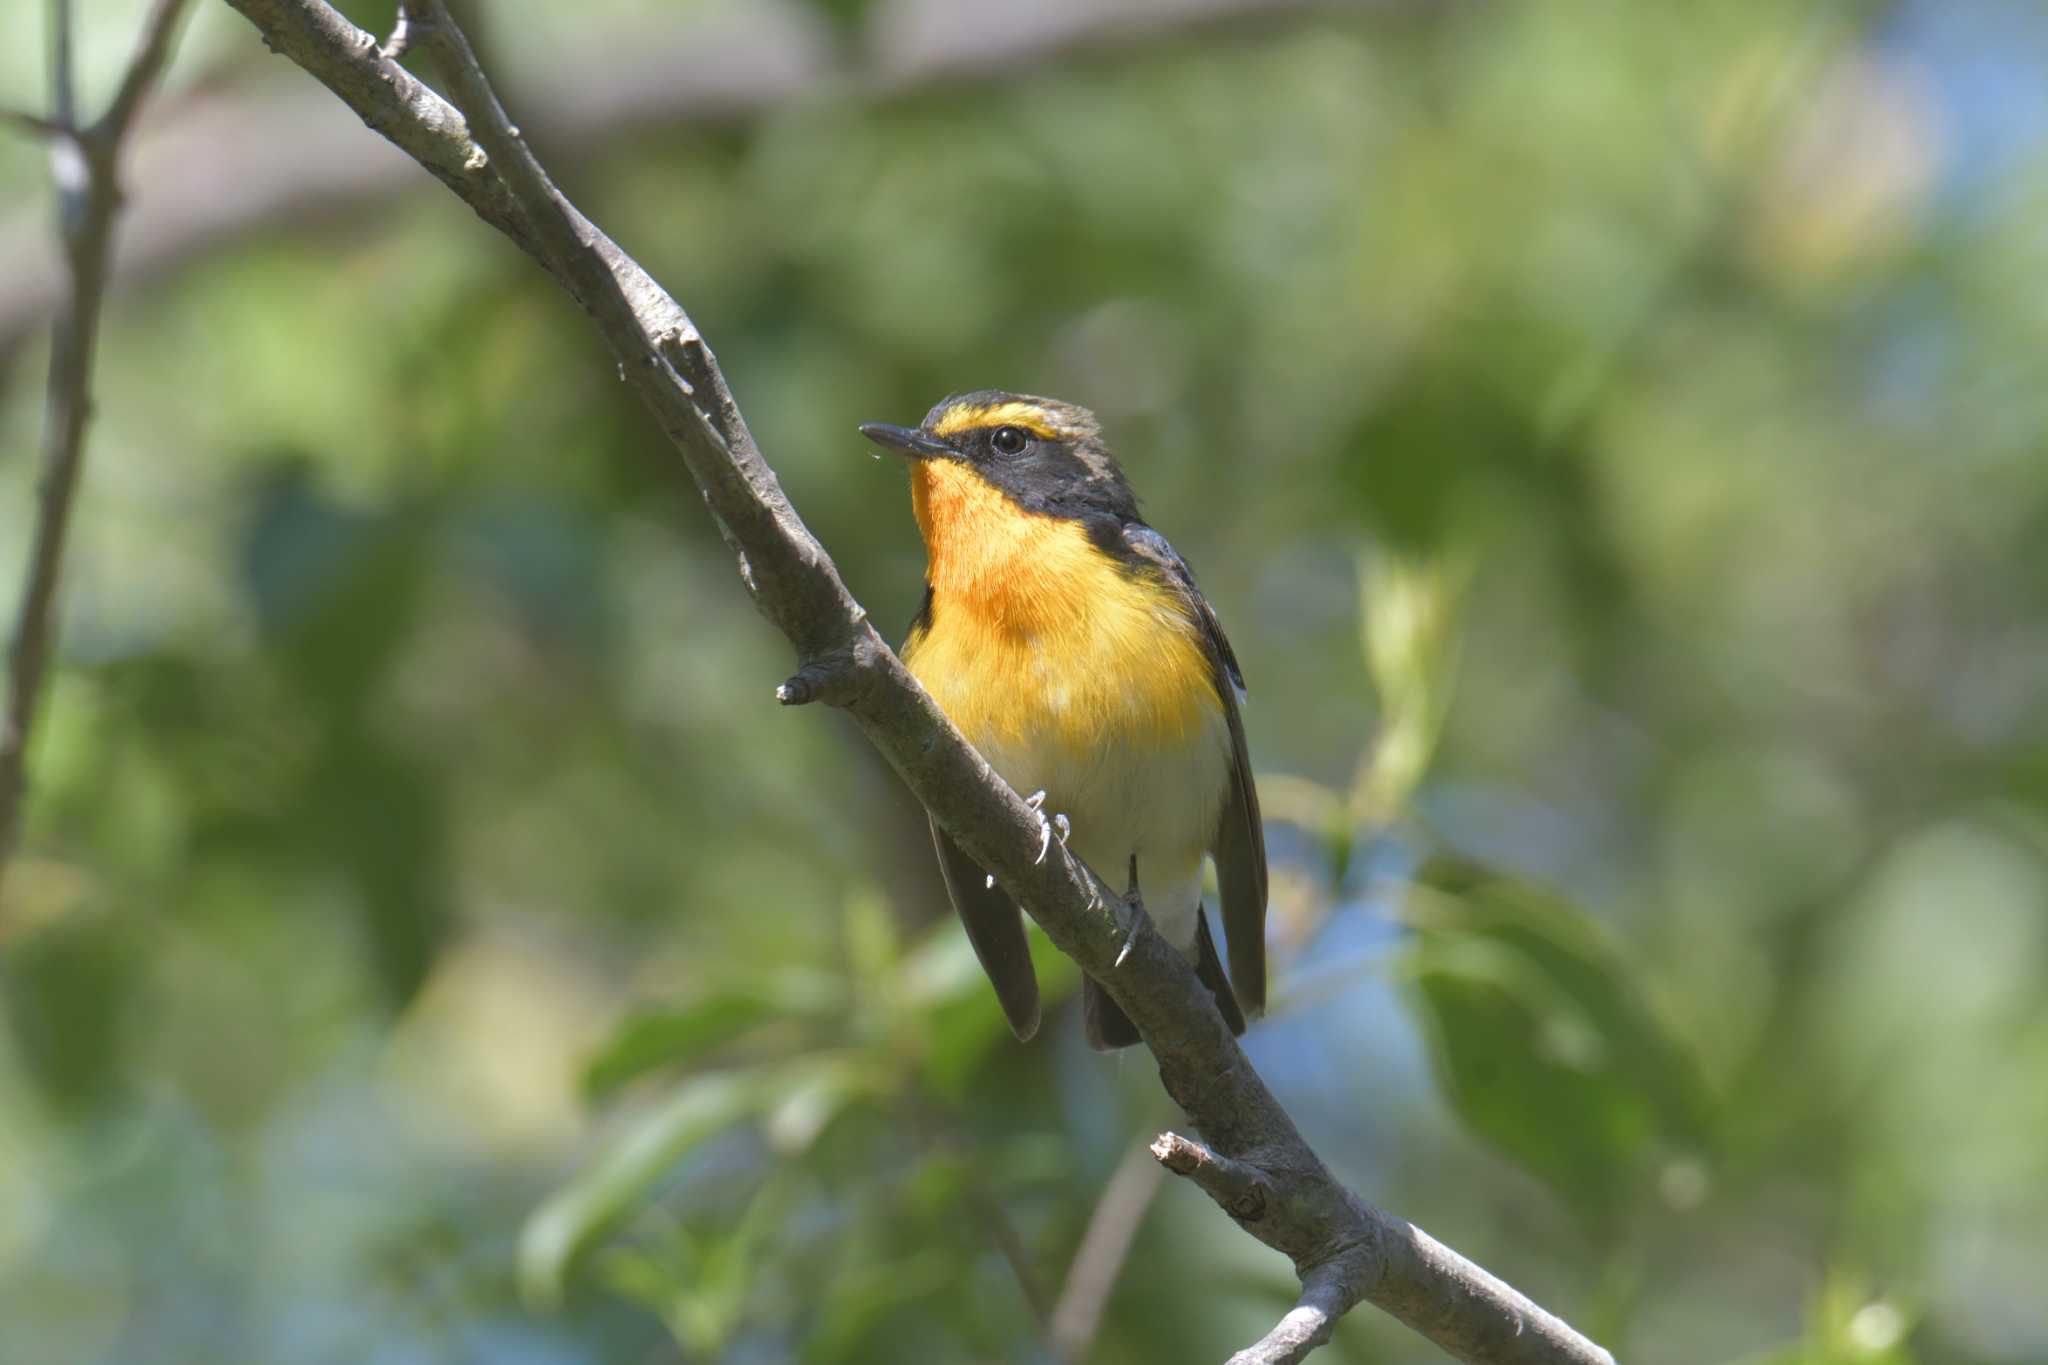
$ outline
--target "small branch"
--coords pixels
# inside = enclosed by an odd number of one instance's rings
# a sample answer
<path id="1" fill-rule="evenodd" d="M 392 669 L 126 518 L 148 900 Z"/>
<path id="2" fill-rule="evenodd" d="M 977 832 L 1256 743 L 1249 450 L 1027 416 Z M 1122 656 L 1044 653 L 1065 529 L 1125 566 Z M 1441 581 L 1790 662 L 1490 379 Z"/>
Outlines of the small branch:
<path id="1" fill-rule="evenodd" d="M 107 143 L 110 150 L 125 137 L 141 105 L 169 59 L 178 22 L 188 0 L 154 0 L 144 26 L 142 37 L 107 111 L 91 131 L 92 138 Z"/>
<path id="2" fill-rule="evenodd" d="M 1225 1365 L 1295 1365 L 1331 1337 L 1336 1322 L 1359 1298 L 1354 1286 L 1345 1282 L 1345 1276 L 1333 1267 L 1308 1278 L 1298 1303 L 1265 1337 L 1255 1344 L 1233 1355 Z"/>
<path id="3" fill-rule="evenodd" d="M 73 130 L 52 117 L 38 115 L 28 111 L 12 109 L 0 109 L 0 122 L 14 127 L 25 134 L 40 138 L 56 139 L 75 136 Z"/>
<path id="4" fill-rule="evenodd" d="M 1050 1334 L 1055 1353 L 1068 1365 L 1081 1365 L 1091 1349 L 1139 1229 L 1163 1180 L 1163 1169 L 1140 1147 L 1127 1153 L 1101 1193 L 1073 1259 L 1051 1317 Z"/>
<path id="5" fill-rule="evenodd" d="M 72 12 L 70 0 L 49 0 L 50 48 L 50 78 L 53 121 L 62 128 L 71 129 L 78 127 L 76 107 Z"/>
<path id="6" fill-rule="evenodd" d="M 27 786 L 26 757 L 44 681 L 56 642 L 56 598 L 92 405 L 91 382 L 100 314 L 109 270 L 114 224 L 120 203 L 118 158 L 138 110 L 168 58 L 172 35 L 187 0 L 157 0 L 145 24 L 143 38 L 108 111 L 97 123 L 79 133 L 71 52 L 71 11 L 67 0 L 51 0 L 52 115 L 45 123 L 62 134 L 51 143 L 51 169 L 58 191 L 59 225 L 70 286 L 54 324 L 47 385 L 44 454 L 36 521 L 8 665 L 5 711 L 0 714 L 0 879 L 15 848 Z"/>
<path id="7" fill-rule="evenodd" d="M 1192 1180 L 1240 1223 L 1254 1223 L 1263 1218 L 1273 1197 L 1273 1182 L 1260 1170 L 1220 1155 L 1200 1143 L 1171 1132 L 1161 1134 L 1150 1147 L 1151 1155 L 1166 1169 Z"/>
<path id="8" fill-rule="evenodd" d="M 1365 1203 L 1331 1176 L 1247 1059 L 1183 955 L 1160 938 L 1145 918 L 1065 851 L 1044 858 L 1039 816 L 989 768 L 876 634 L 822 546 L 810 535 L 762 458 L 711 352 L 682 308 L 640 266 L 564 199 L 528 151 L 441 4 L 432 7 L 434 54 L 460 113 L 383 55 L 378 43 L 318 0 L 228 0 L 280 51 L 334 90 L 370 126 L 407 152 L 543 265 L 592 317 L 626 379 L 671 439 L 739 564 L 741 578 L 759 611 L 786 634 L 813 679 L 847 675 L 832 691 L 949 836 L 1004 885 L 1061 949 L 1102 984 L 1151 1047 L 1165 1089 L 1202 1133 L 1214 1180 L 1242 1208 L 1254 1188 L 1271 1191 L 1239 1225 L 1291 1258 L 1303 1286 L 1302 1303 L 1267 1340 L 1277 1343 L 1264 1360 L 1297 1360 L 1327 1336 L 1330 1323 L 1363 1297 L 1463 1360 L 1508 1365 L 1612 1365 L 1611 1356 L 1505 1284 L 1406 1223 Z"/>

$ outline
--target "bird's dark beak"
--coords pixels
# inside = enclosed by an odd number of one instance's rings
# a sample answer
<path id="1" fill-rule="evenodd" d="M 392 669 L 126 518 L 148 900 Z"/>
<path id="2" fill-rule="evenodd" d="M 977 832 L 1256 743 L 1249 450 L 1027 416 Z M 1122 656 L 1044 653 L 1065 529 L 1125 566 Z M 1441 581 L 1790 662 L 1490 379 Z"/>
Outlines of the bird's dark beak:
<path id="1" fill-rule="evenodd" d="M 919 430 L 881 423 L 866 423 L 859 426 L 860 433 L 876 444 L 910 458 L 930 458 L 954 453 L 946 443 Z"/>

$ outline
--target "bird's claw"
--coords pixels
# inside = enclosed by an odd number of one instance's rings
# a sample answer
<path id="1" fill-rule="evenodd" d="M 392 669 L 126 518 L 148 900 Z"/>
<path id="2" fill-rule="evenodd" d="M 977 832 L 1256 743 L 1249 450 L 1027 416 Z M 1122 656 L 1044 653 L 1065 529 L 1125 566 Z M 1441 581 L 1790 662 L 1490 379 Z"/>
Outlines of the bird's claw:
<path id="1" fill-rule="evenodd" d="M 1133 851 L 1128 866 L 1128 882 L 1125 902 L 1137 910 L 1141 905 L 1137 854 Z M 1132 953 L 1143 914 L 1134 914 L 1129 933 L 1113 964 L 1113 968 L 1120 968 Z"/>
<path id="2" fill-rule="evenodd" d="M 1047 856 L 1056 830 L 1060 846 L 1065 850 L 1071 833 L 1071 823 L 1068 816 L 1063 813 L 1056 813 L 1049 818 L 1040 810 L 1038 814 L 1041 837 L 1040 847 L 1034 860 L 1034 864 L 1042 864 Z M 1038 801 L 1044 798 L 1042 790 L 1033 800 Z M 1038 809 L 1034 803 L 1033 810 Z"/>
<path id="3" fill-rule="evenodd" d="M 1025 799 L 1027 806 L 1034 810 L 1038 809 L 1046 799 L 1047 793 L 1045 789 L 1039 789 Z"/>

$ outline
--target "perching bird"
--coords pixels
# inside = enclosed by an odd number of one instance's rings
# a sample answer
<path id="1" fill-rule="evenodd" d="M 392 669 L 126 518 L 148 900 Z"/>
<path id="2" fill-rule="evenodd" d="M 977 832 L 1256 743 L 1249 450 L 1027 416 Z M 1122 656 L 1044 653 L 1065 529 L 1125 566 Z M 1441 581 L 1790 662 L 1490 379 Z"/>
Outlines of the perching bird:
<path id="1" fill-rule="evenodd" d="M 967 738 L 1017 792 L 1043 795 L 1042 809 L 1067 816 L 1071 851 L 1111 885 L 1121 885 L 1133 861 L 1154 926 L 1191 960 L 1235 1033 L 1264 1008 L 1267 873 L 1260 813 L 1238 708 L 1243 678 L 1214 613 L 1172 545 L 1140 519 L 1136 500 L 1089 411 L 1062 401 L 981 390 L 940 401 L 917 429 L 867 423 L 864 436 L 909 458 L 913 512 L 928 553 L 927 589 L 901 654 L 909 668 Z M 1032 1037 L 1040 1021 L 1038 992 L 1019 909 L 933 822 L 933 835 L 948 892 L 1018 1038 Z M 1094 979 L 1084 979 L 1084 1020 L 1089 1041 L 1100 1050 L 1136 1043 L 1136 1029 Z M 1214 857 L 1231 964 L 1226 978 L 1200 902 L 1204 854 Z"/>

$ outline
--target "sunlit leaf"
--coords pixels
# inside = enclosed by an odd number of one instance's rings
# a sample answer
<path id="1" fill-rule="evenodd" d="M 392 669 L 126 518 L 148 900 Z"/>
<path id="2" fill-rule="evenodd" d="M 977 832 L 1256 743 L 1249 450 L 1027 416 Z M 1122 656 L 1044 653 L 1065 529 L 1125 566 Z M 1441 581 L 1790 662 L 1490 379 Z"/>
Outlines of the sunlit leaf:
<path id="1" fill-rule="evenodd" d="M 718 993 L 678 1009 L 637 1014 L 626 1019 L 587 1067 L 584 1077 L 585 1095 L 596 1099 L 656 1068 L 686 1064 L 738 1038 L 782 1012 L 775 1001 L 757 992 Z"/>
<path id="2" fill-rule="evenodd" d="M 1441 553 L 1433 556 L 1388 553 L 1360 562 L 1361 643 L 1381 712 L 1377 738 L 1357 778 L 1352 801 L 1354 821 L 1369 825 L 1385 824 L 1409 800 L 1430 765 L 1452 692 L 1458 665 L 1458 603 L 1467 574 L 1464 564 Z"/>
<path id="3" fill-rule="evenodd" d="M 764 1128 L 771 1145 L 785 1159 L 802 1155 L 848 1103 L 877 1089 L 881 1083 L 874 1067 L 867 1065 L 861 1053 L 845 1052 L 808 1058 L 782 1072 L 782 1090 L 766 1117 Z"/>

